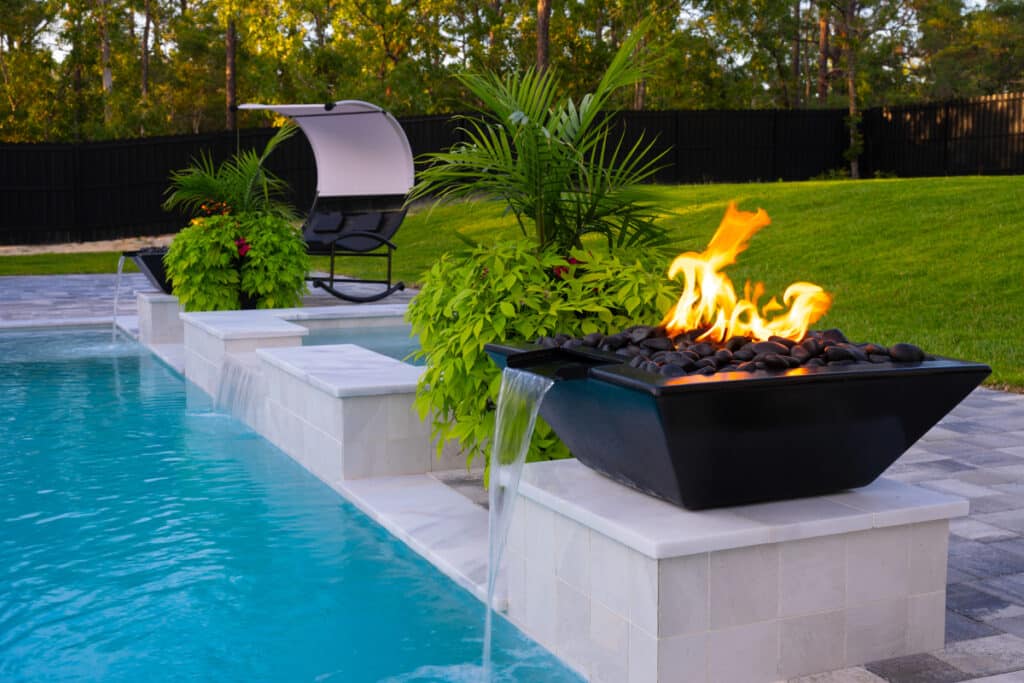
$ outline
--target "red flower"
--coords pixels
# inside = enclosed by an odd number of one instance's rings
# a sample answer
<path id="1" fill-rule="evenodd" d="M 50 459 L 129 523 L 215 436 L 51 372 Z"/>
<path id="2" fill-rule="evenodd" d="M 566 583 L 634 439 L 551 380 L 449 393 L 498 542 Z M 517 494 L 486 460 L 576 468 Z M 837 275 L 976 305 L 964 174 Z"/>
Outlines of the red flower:
<path id="1" fill-rule="evenodd" d="M 555 277 L 561 279 L 565 279 L 569 272 L 569 266 L 555 266 L 552 270 Z M 567 263 L 574 265 L 582 264 L 583 262 L 570 255 L 567 259 Z"/>
<path id="2" fill-rule="evenodd" d="M 243 257 L 247 254 L 251 247 L 244 237 L 240 237 L 234 241 L 238 249 L 238 253 L 239 257 Z"/>

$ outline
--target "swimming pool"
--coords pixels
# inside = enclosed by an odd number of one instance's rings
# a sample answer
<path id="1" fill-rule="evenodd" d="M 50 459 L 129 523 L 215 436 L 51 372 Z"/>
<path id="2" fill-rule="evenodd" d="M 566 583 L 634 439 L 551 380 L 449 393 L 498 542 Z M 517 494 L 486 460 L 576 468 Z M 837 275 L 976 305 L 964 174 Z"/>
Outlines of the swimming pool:
<path id="1" fill-rule="evenodd" d="M 0 521 L 0 679 L 5 681 L 148 680 L 287 681 L 440 681 L 479 680 L 483 606 L 285 455 L 239 423 L 186 396 L 185 382 L 135 343 L 110 343 L 110 330 L 0 333 Z M 496 628 L 496 679 L 512 681 L 578 681 L 577 675 L 502 619 Z"/>
<path id="2" fill-rule="evenodd" d="M 302 344 L 306 346 L 337 344 L 355 344 L 389 357 L 415 365 L 425 365 L 425 359 L 417 359 L 409 356 L 420 349 L 419 341 L 415 336 L 411 336 L 411 326 L 407 324 L 396 324 L 381 326 L 311 329 L 308 335 L 303 337 Z"/>

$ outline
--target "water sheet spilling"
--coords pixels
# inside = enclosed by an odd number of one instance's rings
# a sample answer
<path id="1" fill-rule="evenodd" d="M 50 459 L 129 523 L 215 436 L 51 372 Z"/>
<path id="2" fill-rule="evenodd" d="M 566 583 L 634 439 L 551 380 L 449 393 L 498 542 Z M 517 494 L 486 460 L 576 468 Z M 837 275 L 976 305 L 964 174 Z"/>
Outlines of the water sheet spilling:
<path id="1" fill-rule="evenodd" d="M 240 421 L 252 425 L 262 422 L 262 412 L 266 396 L 263 373 L 256 355 L 251 354 L 230 354 L 225 356 L 219 379 L 214 407 L 217 411 L 228 414 Z"/>
<path id="2" fill-rule="evenodd" d="M 112 332 L 112 341 L 116 342 L 117 336 L 117 319 L 119 304 L 119 296 L 120 286 L 123 268 L 126 257 L 122 254 L 119 258 L 117 268 L 113 307 Z"/>
<path id="3" fill-rule="evenodd" d="M 491 645 L 495 591 L 502 557 L 508 534 L 523 467 L 542 399 L 553 383 L 549 378 L 510 368 L 504 368 L 496 412 L 495 436 L 493 441 L 489 467 L 489 543 L 487 592 L 483 660 L 485 680 L 491 679 Z"/>

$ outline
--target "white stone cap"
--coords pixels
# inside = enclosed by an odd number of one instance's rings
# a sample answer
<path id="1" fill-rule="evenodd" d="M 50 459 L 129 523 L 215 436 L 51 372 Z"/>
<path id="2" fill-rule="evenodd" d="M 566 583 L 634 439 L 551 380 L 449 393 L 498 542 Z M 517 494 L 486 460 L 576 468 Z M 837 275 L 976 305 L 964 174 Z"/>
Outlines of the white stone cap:
<path id="1" fill-rule="evenodd" d="M 357 319 L 389 317 L 398 318 L 403 323 L 408 304 L 376 304 L 368 306 L 330 306 L 284 309 L 276 312 L 282 319 L 296 321 L 306 320 Z"/>
<path id="2" fill-rule="evenodd" d="M 391 318 L 403 323 L 408 304 L 381 304 L 370 306 L 326 306 L 322 307 L 179 313 L 180 317 L 186 324 L 190 324 L 219 339 L 226 340 L 304 336 L 308 335 L 308 328 L 290 321 L 335 320 L 355 321 L 361 319 L 374 319 Z M 170 295 L 153 294 L 154 297 L 177 298 Z"/>
<path id="3" fill-rule="evenodd" d="M 867 487 L 826 496 L 699 511 L 689 511 L 631 489 L 591 470 L 577 460 L 562 460 L 526 464 L 520 486 L 520 494 L 654 559 L 659 559 L 885 527 L 967 516 L 969 506 L 967 500 L 887 479 L 879 479 Z"/>
<path id="4" fill-rule="evenodd" d="M 255 351 L 264 361 L 337 398 L 408 393 L 414 392 L 420 376 L 425 368 L 411 365 L 355 345 L 344 344 L 340 345 L 307 346 L 260 349 Z"/>
<path id="5" fill-rule="evenodd" d="M 269 310 L 222 311 L 187 313 L 178 314 L 185 324 L 192 325 L 217 338 L 224 340 L 259 338 L 302 337 L 308 335 L 308 329 L 281 319 L 278 312 Z"/>
<path id="6" fill-rule="evenodd" d="M 152 303 L 178 303 L 178 298 L 171 294 L 166 294 L 162 292 L 152 291 L 139 291 L 135 295 L 138 297 Z"/>

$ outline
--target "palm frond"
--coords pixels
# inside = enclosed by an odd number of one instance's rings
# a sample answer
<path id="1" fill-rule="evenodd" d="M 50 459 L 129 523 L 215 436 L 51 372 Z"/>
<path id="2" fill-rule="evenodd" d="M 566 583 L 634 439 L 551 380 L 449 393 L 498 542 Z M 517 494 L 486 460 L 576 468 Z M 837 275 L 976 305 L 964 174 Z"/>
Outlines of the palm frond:
<path id="1" fill-rule="evenodd" d="M 410 201 L 430 196 L 440 201 L 481 196 L 504 200 L 521 225 L 532 222 L 534 236 L 541 248 L 553 245 L 565 251 L 580 246 L 583 235 L 601 233 L 612 247 L 659 242 L 664 234 L 653 222 L 654 214 L 630 192 L 630 188 L 653 177 L 665 155 L 642 138 L 628 147 L 622 135 L 609 147 L 613 120 L 603 111 L 615 92 L 647 75 L 634 56 L 652 20 L 645 21 L 625 40 L 595 91 L 576 102 L 565 96 L 554 70 L 541 72 L 531 69 L 502 78 L 492 73 L 459 75 L 459 80 L 483 105 L 478 115 L 464 118 L 460 130 L 465 140 L 445 152 L 421 156 L 419 180 L 410 194 Z"/>

